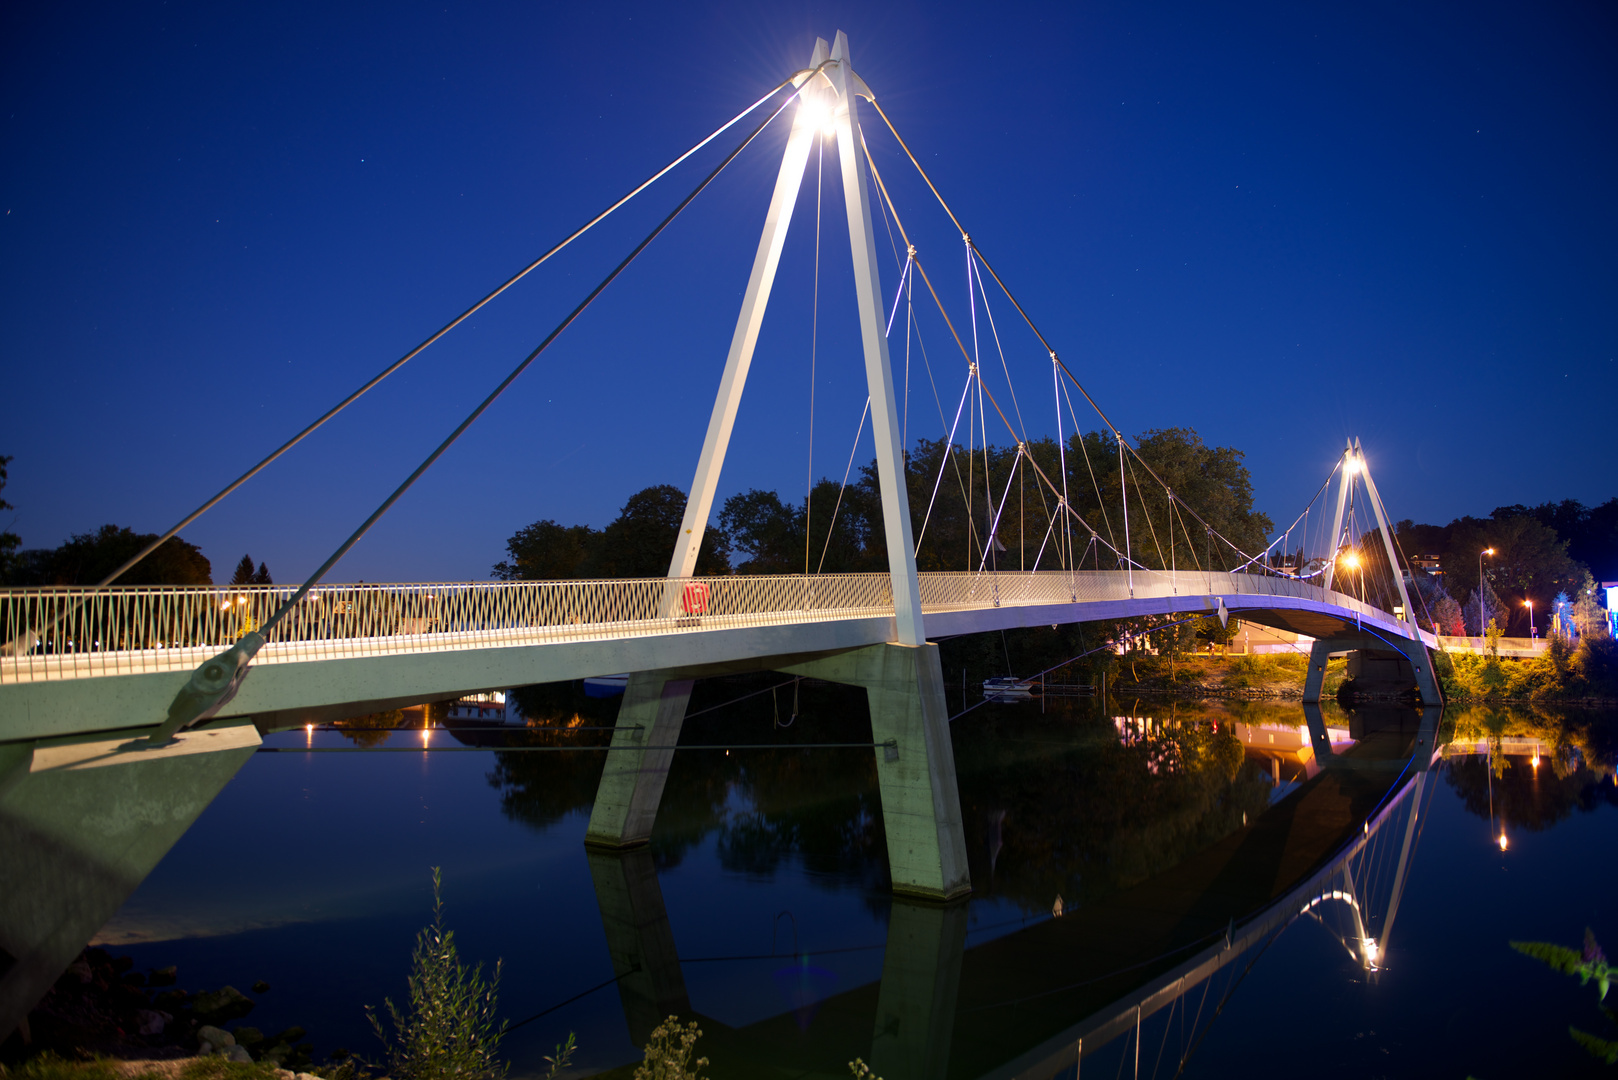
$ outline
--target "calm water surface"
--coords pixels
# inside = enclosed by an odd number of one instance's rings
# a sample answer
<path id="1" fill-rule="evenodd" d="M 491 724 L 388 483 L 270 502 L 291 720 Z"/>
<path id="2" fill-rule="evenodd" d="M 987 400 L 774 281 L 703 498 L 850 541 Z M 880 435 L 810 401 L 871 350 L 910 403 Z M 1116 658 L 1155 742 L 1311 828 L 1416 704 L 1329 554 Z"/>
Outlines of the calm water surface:
<path id="1" fill-rule="evenodd" d="M 1324 711 L 1333 764 L 1326 768 L 1301 706 L 1114 702 L 991 704 L 957 721 L 953 730 L 975 897 L 949 910 L 892 901 L 870 751 L 791 749 L 678 754 L 650 849 L 629 857 L 589 856 L 582 843 L 602 753 L 328 753 L 255 755 L 97 938 L 143 966 L 179 965 L 182 987 L 272 984 L 248 1022 L 266 1031 L 302 1024 L 322 1056 L 337 1047 L 378 1055 L 362 1006 L 402 1000 L 413 935 L 429 918 L 429 867 L 442 866 L 448 920 L 467 959 L 503 962 L 501 1012 L 522 1025 L 506 1041 L 516 1075 L 541 1071 L 541 1054 L 575 1030 L 581 1076 L 639 1060 L 636 1044 L 664 1010 L 701 1017 L 714 1076 L 837 1075 L 854 1055 L 880 1062 L 887 1078 L 993 1076 L 1040 1061 L 1032 1075 L 1075 1075 L 1051 1048 L 1084 1035 L 1082 1076 L 1187 1075 L 1450 1076 L 1605 1075 L 1565 1034 L 1569 1023 L 1604 1035 L 1593 991 L 1507 949 L 1513 938 L 1578 944 L 1586 925 L 1618 947 L 1618 793 L 1612 773 L 1615 714 L 1451 711 L 1440 739 L 1463 738 L 1424 777 L 1406 763 L 1422 725 L 1417 711 Z M 838 687 L 806 686 L 798 722 L 782 732 L 768 695 L 687 723 L 687 743 L 868 740 L 862 698 Z M 275 735 L 269 746 L 354 747 L 349 735 L 326 730 Z M 1149 1002 L 1142 993 L 1211 955 L 1217 969 Z M 714 683 L 701 688 L 717 703 L 758 685 Z M 388 733 L 384 745 L 421 747 L 422 731 Z M 1140 1003 L 1142 1020 L 1099 1029 L 1097 1017 L 1125 1015 Z M 430 745 L 461 745 L 450 732 L 432 731 Z M 1364 939 L 1377 941 L 1374 969 L 1366 964 Z"/>

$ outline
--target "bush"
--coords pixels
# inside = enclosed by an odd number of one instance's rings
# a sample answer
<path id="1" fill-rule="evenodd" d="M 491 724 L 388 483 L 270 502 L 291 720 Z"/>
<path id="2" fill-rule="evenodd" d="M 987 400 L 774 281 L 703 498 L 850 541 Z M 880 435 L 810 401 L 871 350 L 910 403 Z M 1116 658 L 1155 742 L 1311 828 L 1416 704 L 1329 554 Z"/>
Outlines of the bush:
<path id="1" fill-rule="evenodd" d="M 452 932 L 443 928 L 440 868 L 433 869 L 433 924 L 418 932 L 409 979 L 410 1011 L 406 1016 L 389 1000 L 384 1001 L 394 1030 L 391 1038 L 369 1006 L 365 1009 L 378 1036 L 387 1048 L 387 1069 L 396 1080 L 503 1080 L 509 1068 L 498 1059 L 498 1048 L 507 1024 L 494 1024 L 501 965 L 497 960 L 491 980 L 484 982 L 481 963 L 468 970 L 459 959 Z"/>
<path id="2" fill-rule="evenodd" d="M 703 1080 L 699 1071 L 710 1063 L 705 1057 L 691 1061 L 696 1041 L 702 1034 L 696 1022 L 682 1027 L 676 1016 L 671 1016 L 652 1032 L 644 1051 L 644 1062 L 634 1071 L 633 1080 Z"/>

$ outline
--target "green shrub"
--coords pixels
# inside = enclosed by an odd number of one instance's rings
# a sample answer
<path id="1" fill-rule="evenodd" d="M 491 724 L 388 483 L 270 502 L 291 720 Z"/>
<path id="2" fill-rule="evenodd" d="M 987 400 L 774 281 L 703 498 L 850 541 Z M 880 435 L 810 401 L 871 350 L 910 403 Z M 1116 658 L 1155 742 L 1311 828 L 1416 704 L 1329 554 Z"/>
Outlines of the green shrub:
<path id="1" fill-rule="evenodd" d="M 389 1000 L 384 1000 L 393 1028 L 392 1037 L 368 1005 L 365 1010 L 378 1036 L 387 1048 L 387 1068 L 394 1080 L 502 1080 L 509 1067 L 499 1060 L 498 1048 L 507 1024 L 494 1022 L 501 965 L 497 960 L 491 980 L 483 980 L 481 963 L 469 969 L 460 961 L 452 932 L 444 930 L 440 869 L 433 869 L 433 924 L 418 932 L 409 979 L 410 1011 L 406 1016 Z"/>

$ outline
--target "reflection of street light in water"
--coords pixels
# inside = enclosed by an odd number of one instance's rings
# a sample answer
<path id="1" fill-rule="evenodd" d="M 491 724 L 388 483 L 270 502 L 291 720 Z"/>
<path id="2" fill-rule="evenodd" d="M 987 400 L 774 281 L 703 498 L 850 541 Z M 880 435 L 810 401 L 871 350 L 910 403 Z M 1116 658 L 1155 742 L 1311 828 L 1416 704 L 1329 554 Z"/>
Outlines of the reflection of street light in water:
<path id="1" fill-rule="evenodd" d="M 312 739 L 313 723 L 306 724 L 306 748 L 312 748 Z"/>
<path id="2" fill-rule="evenodd" d="M 1506 834 L 1502 831 L 1498 839 L 1498 843 L 1501 851 L 1504 852 L 1508 849 L 1508 839 Z"/>

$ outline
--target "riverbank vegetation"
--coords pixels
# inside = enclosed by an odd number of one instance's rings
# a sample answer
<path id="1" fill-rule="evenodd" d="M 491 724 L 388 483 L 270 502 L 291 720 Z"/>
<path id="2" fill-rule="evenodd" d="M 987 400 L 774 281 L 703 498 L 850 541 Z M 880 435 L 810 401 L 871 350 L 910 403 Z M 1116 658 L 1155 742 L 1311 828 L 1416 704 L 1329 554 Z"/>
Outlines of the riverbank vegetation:
<path id="1" fill-rule="evenodd" d="M 1618 701 L 1618 642 L 1610 637 L 1585 636 L 1573 647 L 1564 636 L 1553 636 L 1543 654 L 1530 658 L 1502 658 L 1485 654 L 1439 653 L 1435 665 L 1446 702 L 1491 701 Z"/>
<path id="2" fill-rule="evenodd" d="M 386 1024 L 369 1005 L 365 1011 L 377 1036 L 386 1048 L 386 1071 L 395 1080 L 503 1080 L 509 1070 L 498 1054 L 508 1024 L 496 1019 L 502 963 L 497 960 L 487 980 L 480 964 L 468 966 L 461 961 L 453 932 L 444 927 L 440 868 L 432 867 L 433 921 L 417 934 L 408 980 L 409 1002 L 405 1011 L 384 998 Z"/>
<path id="3" fill-rule="evenodd" d="M 233 1062 L 221 1057 L 197 1057 L 168 1061 L 155 1060 L 129 1061 L 98 1055 L 86 1060 L 72 1060 L 48 1051 L 11 1068 L 0 1063 L 0 1080 L 285 1080 L 298 1075 L 268 1062 Z"/>

